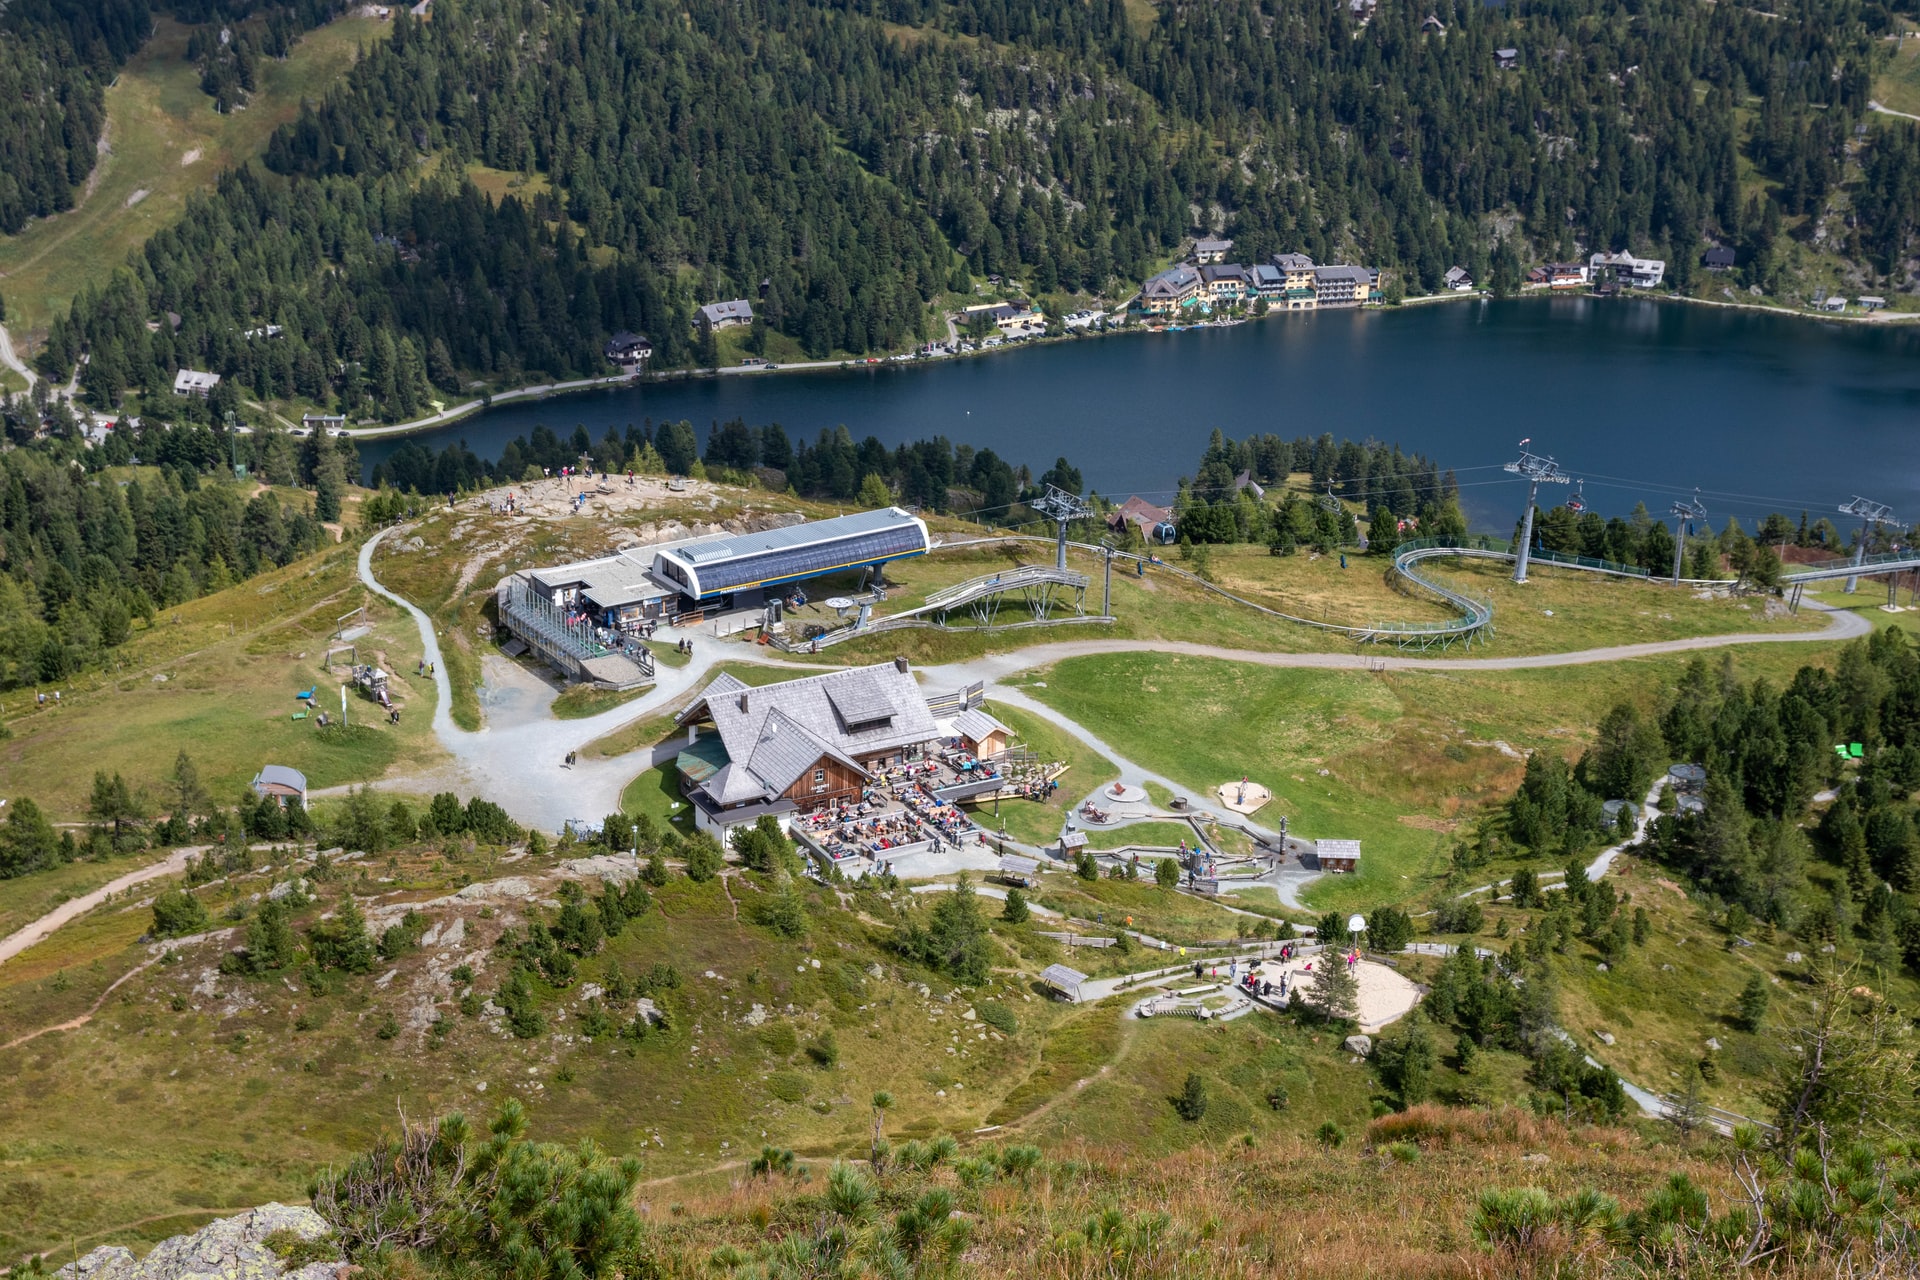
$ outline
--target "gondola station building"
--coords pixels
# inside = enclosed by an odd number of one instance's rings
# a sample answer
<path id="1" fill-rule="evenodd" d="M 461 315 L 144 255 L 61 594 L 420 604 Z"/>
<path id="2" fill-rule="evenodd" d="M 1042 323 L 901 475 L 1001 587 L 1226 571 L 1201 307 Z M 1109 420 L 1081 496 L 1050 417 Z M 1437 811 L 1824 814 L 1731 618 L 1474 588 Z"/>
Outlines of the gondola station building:
<path id="1" fill-rule="evenodd" d="M 591 560 L 515 573 L 500 583 L 496 596 L 502 623 L 519 639 L 570 678 L 624 684 L 601 670 L 609 651 L 622 648 L 622 639 L 656 625 L 700 621 L 710 614 L 757 610 L 805 581 L 840 572 L 876 568 L 892 561 L 926 554 L 933 545 L 925 522 L 900 508 L 890 507 L 755 532 L 689 540 L 624 550 Z"/>

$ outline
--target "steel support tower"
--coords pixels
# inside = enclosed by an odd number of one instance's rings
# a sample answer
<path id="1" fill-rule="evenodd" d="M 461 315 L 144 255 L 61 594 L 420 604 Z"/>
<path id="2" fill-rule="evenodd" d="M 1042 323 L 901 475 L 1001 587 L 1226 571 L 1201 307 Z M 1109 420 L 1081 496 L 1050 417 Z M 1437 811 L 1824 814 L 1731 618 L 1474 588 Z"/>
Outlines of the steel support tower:
<path id="1" fill-rule="evenodd" d="M 1696 488 L 1695 497 L 1689 501 L 1678 501 L 1672 504 L 1670 512 L 1676 519 L 1675 539 L 1676 545 L 1673 578 L 1676 584 L 1682 580 L 1686 532 L 1689 522 L 1696 520 L 1705 521 L 1707 512 Z"/>
<path id="2" fill-rule="evenodd" d="M 1853 559 L 1856 566 L 1863 562 L 1871 532 L 1877 524 L 1891 520 L 1892 513 L 1889 507 L 1856 495 L 1850 502 L 1837 508 L 1840 514 L 1860 517 L 1863 521 L 1861 536 Z M 1846 579 L 1844 591 L 1849 595 L 1857 591 L 1858 575 Z"/>
<path id="3" fill-rule="evenodd" d="M 1057 528 L 1056 555 L 1056 569 L 1066 569 L 1066 554 L 1068 526 L 1073 520 L 1086 518 L 1093 514 L 1092 507 L 1085 500 L 1050 483 L 1045 494 L 1031 504 L 1034 510 L 1055 521 Z"/>
<path id="4" fill-rule="evenodd" d="M 1537 455 L 1527 451 L 1526 446 L 1530 443 L 1530 439 L 1521 441 L 1521 451 L 1518 460 L 1504 465 L 1506 471 L 1520 476 L 1530 482 L 1513 582 L 1523 585 L 1527 580 L 1535 508 L 1539 487 L 1542 483 L 1561 484 L 1570 483 L 1570 478 L 1551 457 Z"/>

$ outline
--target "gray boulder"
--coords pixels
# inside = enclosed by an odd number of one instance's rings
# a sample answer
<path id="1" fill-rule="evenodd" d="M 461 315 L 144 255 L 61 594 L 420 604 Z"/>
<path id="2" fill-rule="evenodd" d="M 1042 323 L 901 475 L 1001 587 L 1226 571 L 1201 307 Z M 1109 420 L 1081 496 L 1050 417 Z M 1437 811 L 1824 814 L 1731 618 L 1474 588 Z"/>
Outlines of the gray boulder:
<path id="1" fill-rule="evenodd" d="M 1348 1051 L 1362 1057 L 1370 1056 L 1373 1044 L 1370 1036 L 1363 1034 L 1356 1034 L 1346 1038 L 1343 1043 L 1343 1047 Z"/>
<path id="2" fill-rule="evenodd" d="M 292 1270 L 264 1243 L 268 1236 L 284 1231 L 308 1241 L 322 1240 L 330 1234 L 327 1224 L 310 1208 L 271 1203 L 232 1217 L 218 1220 L 191 1234 L 174 1237 L 157 1245 L 143 1260 L 136 1260 L 128 1249 L 104 1245 L 55 1273 L 55 1280 L 336 1280 L 342 1261 L 321 1261 Z"/>

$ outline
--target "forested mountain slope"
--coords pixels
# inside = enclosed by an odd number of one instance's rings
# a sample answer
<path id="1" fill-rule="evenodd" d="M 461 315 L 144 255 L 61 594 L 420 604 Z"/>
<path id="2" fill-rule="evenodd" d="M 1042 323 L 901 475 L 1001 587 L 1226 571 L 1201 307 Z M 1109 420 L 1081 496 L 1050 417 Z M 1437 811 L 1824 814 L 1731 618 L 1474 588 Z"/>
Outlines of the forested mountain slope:
<path id="1" fill-rule="evenodd" d="M 1920 208 L 1920 157 L 1906 124 L 1889 122 L 1858 138 L 1874 62 L 1898 19 L 1882 4 L 1808 2 L 1776 13 L 1680 0 L 1382 4 L 1365 23 L 1329 0 L 1242 0 L 1157 6 L 1144 23 L 1112 3 L 752 0 L 668 5 L 655 0 L 437 0 L 430 23 L 398 16 L 393 38 L 271 143 L 267 174 L 237 175 L 148 250 L 106 298 L 82 298 L 50 335 L 43 363 L 61 376 L 90 348 L 89 389 L 99 400 L 163 382 L 182 363 L 238 375 L 260 396 L 297 396 L 397 418 L 470 379 L 593 372 L 607 331 L 642 328 L 665 366 L 694 360 L 686 319 L 696 303 L 742 295 L 814 356 L 894 347 L 928 328 L 926 304 L 971 275 L 1016 275 L 1036 291 L 1106 291 L 1141 276 L 1193 230 L 1226 229 L 1250 261 L 1281 248 L 1381 265 L 1416 289 L 1435 288 L 1454 261 L 1479 271 L 1510 249 L 1558 257 L 1606 247 L 1664 254 L 1683 288 L 1706 242 L 1736 243 L 1764 282 L 1791 235 L 1897 276 Z M 462 181 L 475 165 L 530 179 L 496 206 Z M 249 343 L 239 335 L 265 322 L 287 326 L 286 341 Z M 185 318 L 178 332 L 148 336 L 144 324 L 166 309 Z M 1502 70 L 1494 50 L 1511 47 L 1520 64 Z"/>
<path id="2" fill-rule="evenodd" d="M 0 9 L 0 233 L 13 234 L 29 219 L 70 208 L 75 192 L 91 170 L 104 116 L 102 89 L 117 67 L 140 46 L 150 21 L 148 0 L 22 0 Z"/>

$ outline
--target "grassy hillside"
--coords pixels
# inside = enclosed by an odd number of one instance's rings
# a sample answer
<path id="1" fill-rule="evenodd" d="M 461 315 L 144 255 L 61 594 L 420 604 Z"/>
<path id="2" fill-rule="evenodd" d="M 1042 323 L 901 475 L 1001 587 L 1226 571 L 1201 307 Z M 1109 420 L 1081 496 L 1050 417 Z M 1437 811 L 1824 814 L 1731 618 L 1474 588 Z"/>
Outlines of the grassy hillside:
<path id="1" fill-rule="evenodd" d="M 1325 878 L 1306 890 L 1306 899 L 1321 909 L 1351 910 L 1398 900 L 1420 891 L 1445 869 L 1453 832 L 1486 805 L 1504 800 L 1519 786 L 1526 751 L 1540 747 L 1575 757 L 1608 707 L 1622 698 L 1650 705 L 1686 663 L 1683 657 L 1536 670 L 1351 672 L 1266 668 L 1216 659 L 1139 652 L 1075 658 L 1027 674 L 1015 683 L 1108 743 L 1124 743 L 1132 760 L 1200 793 L 1245 774 L 1273 789 L 1275 805 L 1263 818 L 1289 813 L 1293 831 L 1308 837 L 1362 838 L 1365 851 L 1358 874 Z M 1766 674 L 1780 683 L 1825 651 L 1815 646 L 1786 645 L 1737 650 L 1736 667 L 1744 679 Z"/>
<path id="2" fill-rule="evenodd" d="M 74 210 L 33 223 L 17 237 L 0 237 L 0 288 L 7 300 L 9 325 L 16 342 L 37 338 L 54 314 L 64 312 L 80 289 L 101 283 L 156 231 L 176 221 L 192 193 L 210 188 L 222 171 L 260 155 L 271 132 L 297 115 L 302 100 L 316 100 L 351 67 L 360 46 L 386 37 L 390 23 L 346 17 L 303 37 L 285 61 L 261 60 L 259 88 L 245 109 L 221 116 L 201 89 L 198 70 L 184 58 L 189 28 L 161 17 L 150 40 L 106 91 L 105 151 Z"/>
<path id="3" fill-rule="evenodd" d="M 267 887 L 317 868 L 262 849 L 258 867 L 195 891 L 226 933 L 169 945 L 146 942 L 150 897 L 109 904 L 0 971 L 1 1069 L 15 1086 L 0 1098 L 0 1251 L 150 1242 L 242 1205 L 302 1198 L 310 1172 L 360 1149 L 395 1117 L 458 1109 L 483 1117 L 509 1097 L 527 1107 L 536 1135 L 639 1156 L 650 1252 L 675 1275 L 811 1232 L 826 1162 L 868 1156 L 876 1089 L 893 1095 L 883 1121 L 894 1161 L 875 1181 L 888 1215 L 935 1186 L 954 1194 L 969 1226 L 962 1275 L 1098 1276 L 1107 1231 L 1132 1276 L 1321 1275 L 1363 1249 L 1375 1276 L 1518 1275 L 1516 1257 L 1482 1249 L 1470 1228 L 1482 1190 L 1534 1186 L 1561 1198 L 1588 1186 L 1637 1208 L 1678 1169 L 1718 1197 L 1731 1189 L 1716 1148 L 1655 1125 L 1572 1126 L 1514 1106 L 1531 1090 L 1517 1054 L 1485 1050 L 1468 1075 L 1454 1072 L 1444 1030 L 1432 1104 L 1384 1120 L 1380 1079 L 1324 1025 L 1260 1013 L 1226 1024 L 1127 1018 L 1128 999 L 1074 1008 L 1045 999 L 1032 977 L 1060 951 L 1028 927 L 992 922 L 996 970 L 983 989 L 958 989 L 889 948 L 895 925 L 927 904 L 909 893 L 806 889 L 809 933 L 787 940 L 752 922 L 769 883 L 744 871 L 701 885 L 674 874 L 650 907 L 563 986 L 535 983 L 540 1033 L 518 1039 L 492 1003 L 507 967 L 501 932 L 552 915 L 564 879 L 598 893 L 603 869 L 630 864 L 479 850 L 455 842 L 341 863 L 314 881 L 320 900 L 294 914 L 303 929 L 352 891 L 378 932 L 413 907 L 419 941 L 357 977 L 290 970 L 255 979 L 216 972 Z M 1619 884 L 1654 915 L 1651 941 L 1611 974 L 1599 975 L 1581 944 L 1553 960 L 1564 1026 L 1597 1055 L 1637 1079 L 1692 1060 L 1709 1034 L 1724 1043 L 1710 1100 L 1752 1112 L 1777 1052 L 1773 1034 L 1806 1002 L 1778 947 L 1726 952 L 1699 906 L 1636 867 Z M 652 991 L 668 1021 L 637 1039 L 593 1022 L 598 1007 L 627 1022 L 634 1004 L 598 995 L 614 967 L 633 980 L 663 964 L 680 980 Z M 1208 904 L 1150 888 L 1059 879 L 1061 905 L 1166 906 L 1204 932 Z M 1728 1029 L 1723 1008 L 1752 968 L 1781 978 L 1767 1030 L 1757 1037 Z M 745 1163 L 767 1145 L 793 1149 L 805 1174 L 752 1179 Z M 1204 1082 L 1205 1114 L 1185 1121 L 1169 1103 L 1191 1072 Z M 113 980 L 144 964 L 82 1028 L 14 1039 L 86 1014 Z M 1045 1156 L 1025 1171 L 997 1159 L 1031 1141 Z M 945 1134 L 961 1145 L 943 1157 L 923 1145 Z"/>
<path id="4" fill-rule="evenodd" d="M 48 1033 L 0 1053 L 11 1088 L 0 1104 L 0 1139 L 10 1174 L 0 1185 L 0 1250 L 9 1255 L 79 1239 L 151 1239 L 173 1212 L 300 1197 L 308 1171 L 364 1142 L 401 1107 L 414 1116 L 454 1107 L 484 1112 L 507 1096 L 523 1100 L 544 1130 L 643 1155 L 650 1178 L 733 1168 L 770 1139 L 814 1157 L 865 1153 L 874 1089 L 895 1094 L 887 1128 L 898 1140 L 1023 1122 L 1055 1132 L 1121 1131 L 1099 1092 L 1071 1087 L 1088 1076 L 1145 1109 L 1135 1143 L 1166 1151 L 1238 1133 L 1302 1133 L 1329 1117 L 1356 1128 L 1368 1117 L 1368 1076 L 1309 1029 L 1261 1018 L 1214 1029 L 1123 1024 L 1121 1002 L 1076 1009 L 1046 1000 L 1033 976 L 1062 954 L 1029 926 L 995 925 L 996 971 L 984 989 L 961 990 L 889 950 L 893 926 L 928 900 L 902 892 L 808 890 L 809 934 L 791 941 L 751 923 L 767 882 L 744 872 L 701 885 L 675 875 L 646 914 L 580 968 L 572 986 L 535 985 L 546 1029 L 522 1040 L 475 1000 L 463 1013 L 456 965 L 470 965 L 477 998 L 495 998 L 508 963 L 494 946 L 502 930 L 551 911 L 561 877 L 598 889 L 597 867 L 520 854 L 504 859 L 452 843 L 344 863 L 316 884 L 322 901 L 295 913 L 303 929 L 350 891 L 364 904 L 375 934 L 417 903 L 427 938 L 361 977 L 316 976 L 296 968 L 255 980 L 215 971 L 238 932 L 170 945 L 143 942 L 157 885 L 104 907 L 0 970 L 0 1044 L 84 1014 L 116 978 L 149 961 L 81 1030 Z M 671 964 L 682 985 L 653 992 L 672 1024 L 637 1039 L 589 1034 L 588 1013 L 611 965 L 641 975 Z M 239 930 L 269 886 L 315 868 L 262 849 L 258 868 L 197 890 L 218 926 Z M 1199 1045 L 1221 1075 L 1216 1122 L 1196 1128 L 1158 1114 L 1165 1081 L 1179 1082 Z M 1286 1077 L 1298 1104 L 1281 1114 L 1260 1101 L 1268 1076 Z M 976 1011 L 990 998 L 1013 1015 L 990 1026 Z M 806 1050 L 830 1040 L 838 1053 L 827 1066 Z M 633 1018 L 631 998 L 614 1008 L 621 1023 Z"/>
<path id="5" fill-rule="evenodd" d="M 410 617 L 368 593 L 356 580 L 354 547 L 348 544 L 162 613 L 119 650 L 116 670 L 89 673 L 61 687 L 61 699 L 41 707 L 28 690 L 11 696 L 7 724 L 13 736 L 0 742 L 0 765 L 9 793 L 29 795 L 58 818 L 82 818 L 94 771 L 121 772 L 137 786 L 156 783 L 180 749 L 191 754 L 215 799 L 227 804 L 265 762 L 301 768 L 313 789 L 376 778 L 401 757 L 429 765 L 440 752 L 431 734 L 433 684 L 411 676 L 422 649 Z M 357 694 L 349 695 L 349 734 L 322 733 L 314 718 L 293 722 L 296 692 L 315 688 L 318 706 L 338 718 L 342 677 L 321 667 L 339 617 L 364 604 L 374 630 L 357 642 L 359 661 L 379 661 L 392 673 L 394 700 L 404 708 L 401 726 L 389 726 L 376 706 Z"/>

